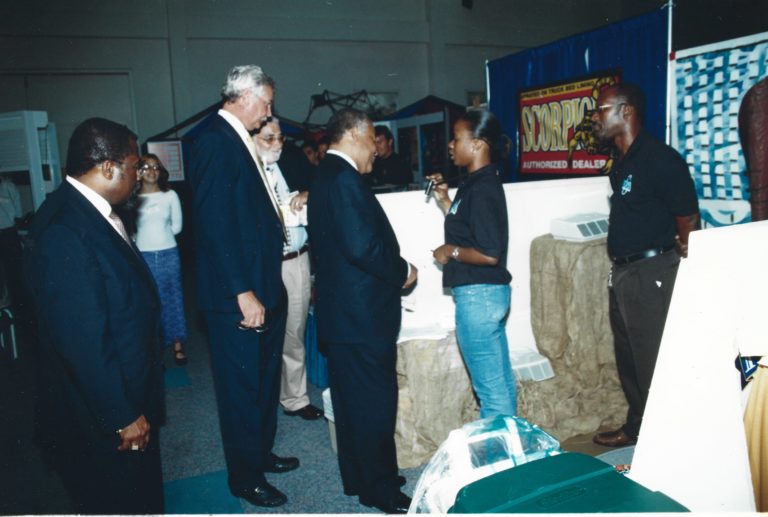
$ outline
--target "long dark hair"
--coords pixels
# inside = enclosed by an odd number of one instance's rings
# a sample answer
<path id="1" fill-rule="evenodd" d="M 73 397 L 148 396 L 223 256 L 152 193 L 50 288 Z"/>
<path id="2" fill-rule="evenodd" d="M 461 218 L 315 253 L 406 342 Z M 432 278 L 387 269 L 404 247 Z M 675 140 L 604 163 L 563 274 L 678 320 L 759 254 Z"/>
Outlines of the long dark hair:
<path id="1" fill-rule="evenodd" d="M 509 152 L 511 147 L 511 141 L 508 136 L 504 134 L 500 122 L 490 111 L 484 109 L 470 108 L 458 119 L 467 123 L 474 138 L 482 140 L 486 142 L 490 149 L 491 161 L 495 163 L 499 162 L 505 159 Z"/>
<path id="2" fill-rule="evenodd" d="M 162 192 L 166 192 L 170 189 L 169 182 L 169 173 L 161 161 L 158 156 L 153 153 L 147 153 L 142 156 L 138 165 L 139 170 L 145 165 L 148 160 L 152 159 L 156 161 L 159 167 L 158 176 L 158 186 Z"/>

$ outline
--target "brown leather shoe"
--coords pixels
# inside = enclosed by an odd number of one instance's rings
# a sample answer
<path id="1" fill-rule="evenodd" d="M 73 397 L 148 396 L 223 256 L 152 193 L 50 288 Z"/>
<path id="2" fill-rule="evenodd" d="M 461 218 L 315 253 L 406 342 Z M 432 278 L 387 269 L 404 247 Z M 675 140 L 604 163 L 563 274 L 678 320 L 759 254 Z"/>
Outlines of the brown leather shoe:
<path id="1" fill-rule="evenodd" d="M 637 444 L 637 437 L 632 437 L 624 432 L 623 427 L 616 430 L 596 434 L 593 438 L 593 442 L 597 444 L 609 447 L 619 447 Z"/>

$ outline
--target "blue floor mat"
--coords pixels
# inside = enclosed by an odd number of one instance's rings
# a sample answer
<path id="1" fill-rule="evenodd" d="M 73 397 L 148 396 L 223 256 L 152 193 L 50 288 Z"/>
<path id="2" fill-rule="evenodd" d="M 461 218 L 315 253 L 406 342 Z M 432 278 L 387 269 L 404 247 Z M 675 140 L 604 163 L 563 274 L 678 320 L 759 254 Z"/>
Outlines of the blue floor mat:
<path id="1" fill-rule="evenodd" d="M 190 380 L 186 368 L 180 367 L 173 367 L 165 369 L 165 388 L 176 388 L 190 385 Z"/>
<path id="2" fill-rule="evenodd" d="M 228 487 L 226 469 L 207 474 L 166 482 L 164 484 L 165 510 L 166 514 L 240 514 L 244 513 L 240 500 L 231 494 Z"/>

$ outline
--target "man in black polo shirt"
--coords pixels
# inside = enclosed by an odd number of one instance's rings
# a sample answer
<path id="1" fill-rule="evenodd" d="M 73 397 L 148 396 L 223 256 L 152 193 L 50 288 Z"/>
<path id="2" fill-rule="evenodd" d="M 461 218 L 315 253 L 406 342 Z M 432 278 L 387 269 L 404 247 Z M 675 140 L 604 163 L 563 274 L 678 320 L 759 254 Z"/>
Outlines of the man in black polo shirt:
<path id="1" fill-rule="evenodd" d="M 377 155 L 373 165 L 373 169 L 370 175 L 370 180 L 375 186 L 388 185 L 406 186 L 413 181 L 411 170 L 408 165 L 402 157 L 394 152 L 394 140 L 392 132 L 385 126 L 379 125 L 375 127 L 375 142 Z"/>
<path id="2" fill-rule="evenodd" d="M 689 233 L 699 227 L 697 195 L 685 161 L 676 151 L 643 130 L 644 98 L 642 91 L 635 85 L 621 84 L 602 90 L 597 100 L 597 107 L 592 117 L 596 136 L 615 146 L 619 154 L 610 176 L 612 190 L 608 240 L 608 251 L 613 263 L 609 284 L 610 321 L 613 331 L 617 367 L 621 384 L 629 405 L 626 423 L 619 429 L 594 435 L 593 442 L 607 446 L 622 446 L 636 443 L 640 427 L 681 256 L 686 258 Z"/>

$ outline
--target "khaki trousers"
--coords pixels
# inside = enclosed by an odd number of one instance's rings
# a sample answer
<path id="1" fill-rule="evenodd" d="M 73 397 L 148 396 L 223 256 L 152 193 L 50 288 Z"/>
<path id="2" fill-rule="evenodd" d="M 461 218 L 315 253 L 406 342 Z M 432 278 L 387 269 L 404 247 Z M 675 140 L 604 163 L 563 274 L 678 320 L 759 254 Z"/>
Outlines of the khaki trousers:
<path id="1" fill-rule="evenodd" d="M 280 403 L 287 411 L 295 411 L 304 407 L 310 403 L 307 393 L 307 374 L 305 360 L 305 349 L 304 340 L 311 288 L 309 254 L 305 252 L 297 257 L 282 262 L 282 278 L 287 292 L 288 300 L 287 321 L 283 347 L 282 370 L 280 389 Z"/>

